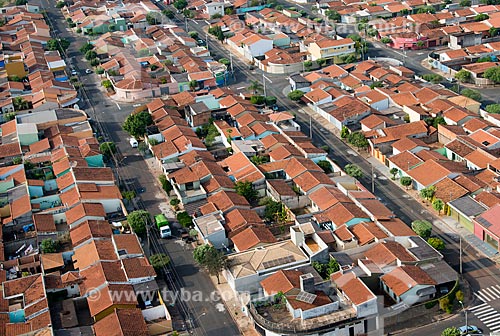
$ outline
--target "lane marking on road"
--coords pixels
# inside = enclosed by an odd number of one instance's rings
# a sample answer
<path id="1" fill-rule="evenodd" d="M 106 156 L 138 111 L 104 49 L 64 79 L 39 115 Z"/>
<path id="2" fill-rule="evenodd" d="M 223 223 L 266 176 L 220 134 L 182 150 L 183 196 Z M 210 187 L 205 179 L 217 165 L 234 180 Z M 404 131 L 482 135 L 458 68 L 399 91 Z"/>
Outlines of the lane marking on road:
<path id="1" fill-rule="evenodd" d="M 211 23 L 206 20 L 204 20 L 207 25 L 211 25 L 209 24 Z"/>
<path id="2" fill-rule="evenodd" d="M 490 306 L 485 310 L 484 311 L 477 313 L 479 312 L 473 313 L 480 318 L 480 317 L 489 312 L 495 310 Z"/>
<path id="3" fill-rule="evenodd" d="M 490 298 L 489 302 L 490 301 L 495 300 L 495 297 L 484 289 L 485 290 L 481 290 L 481 294 L 486 297 Z"/>
<path id="4" fill-rule="evenodd" d="M 239 90 L 246 88 L 243 86 L 241 87 L 235 88 L 238 90 Z"/>
<path id="5" fill-rule="evenodd" d="M 197 25 L 198 25 L 198 22 L 193 19 L 190 19 L 191 21 Z"/>
<path id="6" fill-rule="evenodd" d="M 115 103 L 116 105 L 119 110 L 121 110 L 121 109 L 120 105 L 116 102 Z"/>
<path id="7" fill-rule="evenodd" d="M 481 316 L 481 319 L 485 324 L 492 319 L 497 319 L 498 315 L 499 315 L 497 311 L 493 310 L 495 311 L 491 311 Z"/>
<path id="8" fill-rule="evenodd" d="M 490 325 L 489 327 L 491 331 L 494 331 L 493 328 L 497 328 L 494 330 L 498 330 L 500 327 L 500 321 L 496 321 L 498 322 L 495 322 L 491 324 Z"/>

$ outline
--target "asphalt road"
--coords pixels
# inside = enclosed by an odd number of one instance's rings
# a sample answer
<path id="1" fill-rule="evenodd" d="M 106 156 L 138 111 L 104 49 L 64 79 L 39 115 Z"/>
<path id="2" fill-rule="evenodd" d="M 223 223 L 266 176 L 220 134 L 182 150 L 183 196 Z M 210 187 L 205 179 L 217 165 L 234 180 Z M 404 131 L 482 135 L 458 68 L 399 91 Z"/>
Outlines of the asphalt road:
<path id="1" fill-rule="evenodd" d="M 78 71 L 80 80 L 85 85 L 85 90 L 81 90 L 82 102 L 78 104 L 83 108 L 102 130 L 102 134 L 106 140 L 115 142 L 119 150 L 119 177 L 123 182 L 130 181 L 133 189 L 142 190 L 139 203 L 152 214 L 161 213 L 160 206 L 165 205 L 166 201 L 156 182 L 156 177 L 151 174 L 146 163 L 138 151 L 130 146 L 127 133 L 123 131 L 121 125 L 127 116 L 133 111 L 134 107 L 129 104 L 116 103 L 104 95 L 100 88 L 100 78 L 94 74 L 86 74 L 85 71 L 89 66 L 78 49 L 88 41 L 82 36 L 76 36 L 70 33 L 62 15 L 53 1 L 41 0 L 42 7 L 46 8 L 53 26 L 58 37 L 67 39 L 72 43 L 67 52 L 67 64 Z M 159 237 L 156 230 L 152 230 L 151 238 L 152 242 L 151 246 L 157 251 L 168 253 L 171 258 L 173 267 L 167 276 L 170 290 L 191 292 L 198 291 L 203 299 L 199 301 L 192 299 L 177 301 L 176 307 L 184 317 L 192 332 L 197 335 L 235 335 L 239 334 L 237 327 L 229 314 L 221 309 L 217 310 L 215 306 L 220 300 L 212 300 L 212 293 L 217 290 L 205 272 L 201 271 L 192 258 L 192 251 L 184 248 L 179 244 L 177 239 L 163 240 Z"/>

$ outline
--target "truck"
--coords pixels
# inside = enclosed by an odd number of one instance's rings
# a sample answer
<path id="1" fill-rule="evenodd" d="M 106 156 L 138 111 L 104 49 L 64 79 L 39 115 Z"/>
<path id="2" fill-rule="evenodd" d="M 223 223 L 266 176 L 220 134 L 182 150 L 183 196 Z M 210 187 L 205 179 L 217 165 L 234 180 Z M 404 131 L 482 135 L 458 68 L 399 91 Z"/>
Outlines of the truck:
<path id="1" fill-rule="evenodd" d="M 163 214 L 160 214 L 155 216 L 155 221 L 158 228 L 159 229 L 161 238 L 167 238 L 171 237 L 171 230 L 169 226 L 169 223 L 167 219 Z"/>

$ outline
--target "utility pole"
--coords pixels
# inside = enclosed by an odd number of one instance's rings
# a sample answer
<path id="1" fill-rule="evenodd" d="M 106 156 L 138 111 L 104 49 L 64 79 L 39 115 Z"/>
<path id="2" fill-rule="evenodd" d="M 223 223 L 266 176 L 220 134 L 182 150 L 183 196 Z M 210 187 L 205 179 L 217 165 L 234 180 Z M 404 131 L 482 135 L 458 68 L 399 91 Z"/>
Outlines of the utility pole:
<path id="1" fill-rule="evenodd" d="M 206 36 L 206 47 L 208 51 L 209 49 L 209 36 L 207 31 Z"/>
<path id="2" fill-rule="evenodd" d="M 266 85 L 264 72 L 263 71 L 262 75 L 263 89 L 264 97 L 267 97 L 266 90 Z"/>
<path id="3" fill-rule="evenodd" d="M 464 273 L 461 271 L 463 271 L 462 266 L 462 238 L 460 234 L 459 237 L 459 272 L 460 274 Z"/>
<path id="4" fill-rule="evenodd" d="M 309 134 L 310 132 L 309 136 L 311 140 L 313 139 L 313 135 L 312 122 L 312 117 L 313 116 L 309 115 Z"/>
<path id="5" fill-rule="evenodd" d="M 373 164 L 371 164 L 371 177 L 372 175 L 371 181 L 372 193 L 376 192 L 375 191 L 375 177 Z"/>

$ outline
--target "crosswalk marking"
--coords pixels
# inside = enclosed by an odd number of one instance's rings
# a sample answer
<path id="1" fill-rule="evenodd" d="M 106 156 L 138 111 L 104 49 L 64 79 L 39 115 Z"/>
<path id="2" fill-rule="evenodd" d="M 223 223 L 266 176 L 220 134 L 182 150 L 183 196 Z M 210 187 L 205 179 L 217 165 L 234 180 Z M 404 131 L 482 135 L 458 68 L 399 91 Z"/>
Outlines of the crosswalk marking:
<path id="1" fill-rule="evenodd" d="M 500 298 L 500 294 L 499 296 L 498 292 L 495 287 L 489 287 L 491 288 L 486 288 L 485 291 L 487 291 L 491 293 L 496 299 Z"/>
<path id="2" fill-rule="evenodd" d="M 495 309 L 488 304 L 484 303 L 477 306 L 473 307 L 469 309 L 491 332 L 495 332 L 500 330 L 500 313 Z M 481 293 L 486 297 L 485 292 Z"/>
<path id="3" fill-rule="evenodd" d="M 485 288 L 482 289 L 475 293 L 474 294 L 478 299 L 486 303 L 495 300 L 500 299 L 500 285 L 492 285 L 492 286 Z"/>

